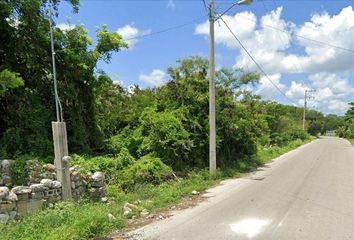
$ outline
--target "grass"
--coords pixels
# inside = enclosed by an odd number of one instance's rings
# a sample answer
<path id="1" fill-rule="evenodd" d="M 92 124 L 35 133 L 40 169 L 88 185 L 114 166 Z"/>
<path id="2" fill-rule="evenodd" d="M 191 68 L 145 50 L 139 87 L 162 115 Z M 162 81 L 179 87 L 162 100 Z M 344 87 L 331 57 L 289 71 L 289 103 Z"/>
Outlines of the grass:
<path id="1" fill-rule="evenodd" d="M 347 139 L 352 143 L 350 144 L 354 145 L 354 139 Z"/>
<path id="2" fill-rule="evenodd" d="M 265 164 L 269 162 L 273 159 L 294 149 L 315 139 L 316 138 L 312 137 L 309 139 L 304 141 L 300 140 L 296 140 L 291 142 L 285 146 L 279 147 L 266 148 L 258 149 L 257 160 L 260 164 Z"/>
<path id="3" fill-rule="evenodd" d="M 224 172 L 221 170 L 216 177 L 212 178 L 209 175 L 207 170 L 191 173 L 183 179 L 176 181 L 166 182 L 157 186 L 150 185 L 138 186 L 129 193 L 125 193 L 118 187 L 110 184 L 107 188 L 108 195 L 115 200 L 110 205 L 85 201 L 74 203 L 58 203 L 54 209 L 48 209 L 32 216 L 26 217 L 19 222 L 0 226 L 1 240 L 21 239 L 28 240 L 54 240 L 65 239 L 70 240 L 91 239 L 97 236 L 103 236 L 110 233 L 114 230 L 121 229 L 127 226 L 127 221 L 123 216 L 122 208 L 125 202 L 133 203 L 139 201 L 138 207 L 142 209 L 144 208 L 153 213 L 157 213 L 166 209 L 174 205 L 184 197 L 190 195 L 193 190 L 202 191 L 216 184 L 221 180 L 228 176 L 237 177 L 241 174 L 236 170 Z M 259 149 L 257 157 L 257 161 L 262 164 L 266 163 L 286 152 L 287 152 L 307 142 L 299 141 L 294 141 L 283 147 L 275 147 L 267 149 Z M 108 214 L 112 214 L 116 218 L 112 221 L 109 221 Z"/>

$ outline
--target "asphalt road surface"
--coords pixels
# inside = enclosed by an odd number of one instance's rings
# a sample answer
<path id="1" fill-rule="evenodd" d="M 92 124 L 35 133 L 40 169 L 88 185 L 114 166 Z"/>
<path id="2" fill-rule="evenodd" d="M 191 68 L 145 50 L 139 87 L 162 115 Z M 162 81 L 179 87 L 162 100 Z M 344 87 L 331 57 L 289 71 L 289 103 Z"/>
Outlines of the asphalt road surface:
<path id="1" fill-rule="evenodd" d="M 128 234 L 131 239 L 185 240 L 192 239 L 211 240 L 234 239 L 291 240 L 295 239 L 304 240 L 350 240 L 354 240 L 354 148 L 348 141 L 333 137 L 323 137 L 284 155 L 263 167 L 249 176 L 239 179 L 225 181 L 222 185 L 208 190 L 208 199 L 197 207 L 173 213 L 173 217 L 160 221 L 151 224 Z"/>

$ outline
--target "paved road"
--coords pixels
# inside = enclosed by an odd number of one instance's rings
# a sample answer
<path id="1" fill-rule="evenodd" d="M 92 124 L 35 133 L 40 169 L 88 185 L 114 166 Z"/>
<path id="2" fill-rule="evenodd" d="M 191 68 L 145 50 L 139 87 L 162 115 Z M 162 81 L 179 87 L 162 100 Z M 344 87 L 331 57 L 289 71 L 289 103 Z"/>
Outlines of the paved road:
<path id="1" fill-rule="evenodd" d="M 354 149 L 347 140 L 331 137 L 324 137 L 282 156 L 272 163 L 267 165 L 247 178 L 226 181 L 220 186 L 209 190 L 207 194 L 210 198 L 195 208 L 177 212 L 171 218 L 151 224 L 130 234 L 132 239 L 187 240 L 192 239 L 211 240 L 234 239 L 291 240 L 295 239 L 304 240 L 354 240 Z"/>

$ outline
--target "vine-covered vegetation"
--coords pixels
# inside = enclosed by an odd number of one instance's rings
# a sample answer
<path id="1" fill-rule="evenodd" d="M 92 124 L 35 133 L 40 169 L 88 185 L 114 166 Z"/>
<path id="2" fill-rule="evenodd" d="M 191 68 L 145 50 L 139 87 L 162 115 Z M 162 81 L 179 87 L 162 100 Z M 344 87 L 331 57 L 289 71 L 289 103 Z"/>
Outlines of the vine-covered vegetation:
<path id="1" fill-rule="evenodd" d="M 72 164 L 79 164 L 84 172 L 102 171 L 106 173 L 108 196 L 116 199 L 112 207 L 85 201 L 81 206 L 72 203 L 59 205 L 53 210 L 46 210 L 33 217 L 27 218 L 17 225 L 0 226 L 1 232 L 6 232 L 4 239 L 20 239 L 21 233 L 27 239 L 63 239 L 86 239 L 125 225 L 122 213 L 122 206 L 125 201 L 142 200 L 144 207 L 151 211 L 165 207 L 194 190 L 203 190 L 214 182 L 205 169 L 208 165 L 209 144 L 207 59 L 195 56 L 179 60 L 168 69 L 169 80 L 161 87 L 142 89 L 137 86 L 129 91 L 122 86 L 113 82 L 105 72 L 97 68 L 98 61 L 110 62 L 112 54 L 129 47 L 118 33 L 109 31 L 107 26 L 103 26 L 97 30 L 97 40 L 94 46 L 84 26 L 77 25 L 71 29 L 64 31 L 58 28 L 54 29 L 59 94 L 68 132 L 69 151 L 73 158 Z M 25 184 L 28 177 L 23 170 L 28 159 L 36 158 L 44 162 L 53 162 L 53 151 L 51 121 L 55 121 L 55 109 L 52 84 L 52 72 L 47 0 L 7 0 L 0 3 L 0 159 L 14 159 L 11 169 L 13 182 L 18 185 Z M 248 89 L 257 86 L 259 78 L 258 73 L 235 69 L 222 68 L 216 74 L 217 160 L 219 171 L 217 177 L 235 176 L 300 145 L 312 137 L 335 129 L 341 137 L 354 138 L 353 106 L 343 118 L 333 115 L 326 115 L 310 109 L 307 113 L 306 132 L 302 127 L 303 108 L 263 100 Z M 107 222 L 107 213 L 112 213 L 117 217 L 116 221 Z M 70 0 L 74 11 L 78 11 L 78 0 Z M 54 8 L 58 8 L 59 0 L 53 0 Z M 65 236 L 59 235 L 65 231 Z"/>
<path id="2" fill-rule="evenodd" d="M 58 85 L 64 116 L 68 129 L 69 152 L 79 154 L 117 156 L 125 154 L 130 156 L 128 163 L 119 163 L 121 168 L 129 167 L 131 163 L 147 156 L 151 159 L 158 159 L 175 171 L 203 168 L 208 165 L 208 83 L 207 78 L 208 64 L 207 60 L 199 57 L 190 57 L 178 61 L 168 69 L 169 81 L 161 87 L 141 90 L 138 86 L 131 92 L 116 84 L 101 70 L 97 68 L 97 61 L 109 62 L 113 53 L 129 46 L 118 33 L 110 32 L 105 25 L 97 30 L 97 42 L 94 46 L 82 26 L 77 25 L 72 29 L 63 31 L 58 28 L 54 31 L 58 74 Z M 30 154 L 41 158 L 53 155 L 51 126 L 50 122 L 55 120 L 55 114 L 52 85 L 50 41 L 48 33 L 49 23 L 47 9 L 48 1 L 36 0 L 28 1 L 2 1 L 0 15 L 1 40 L 0 53 L 0 79 L 1 83 L 0 102 L 0 157 L 5 158 L 15 158 L 24 154 Z M 217 155 L 219 167 L 238 167 L 247 162 L 255 164 L 254 158 L 259 148 L 284 145 L 293 140 L 309 138 L 302 128 L 302 108 L 264 101 L 246 89 L 258 84 L 259 74 L 246 72 L 241 69 L 222 69 L 218 70 L 216 76 L 217 90 Z M 325 117 L 319 112 L 311 110 L 308 114 L 307 129 L 313 136 L 344 125 L 341 119 L 332 115 Z M 78 1 L 71 1 L 74 11 L 78 11 Z M 56 7 L 60 1 L 54 1 Z"/>

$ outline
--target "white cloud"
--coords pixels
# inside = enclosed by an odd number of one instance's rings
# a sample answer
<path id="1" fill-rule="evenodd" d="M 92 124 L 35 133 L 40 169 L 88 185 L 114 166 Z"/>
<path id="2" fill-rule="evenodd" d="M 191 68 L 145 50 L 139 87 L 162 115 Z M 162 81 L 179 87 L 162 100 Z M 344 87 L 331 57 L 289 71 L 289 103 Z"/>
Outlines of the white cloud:
<path id="1" fill-rule="evenodd" d="M 128 24 L 124 26 L 117 29 L 117 33 L 119 33 L 122 37 L 128 44 L 130 48 L 134 47 L 138 41 L 138 37 L 142 36 L 143 35 L 148 34 L 152 31 L 148 30 L 144 30 L 142 31 L 140 30 L 132 24 Z"/>
<path id="2" fill-rule="evenodd" d="M 312 15 L 311 21 L 305 23 L 297 29 L 296 33 L 302 37 L 297 37 L 297 41 L 304 47 L 306 55 L 307 56 L 299 57 L 300 61 L 304 62 L 304 65 L 307 71 L 311 73 L 322 72 L 339 72 L 349 70 L 354 67 L 354 60 L 352 52 L 341 49 L 341 48 L 348 49 L 353 49 L 352 39 L 354 39 L 354 12 L 352 7 L 348 6 L 341 11 L 338 15 L 331 16 L 326 12 L 319 14 Z M 310 41 L 305 38 L 313 39 L 330 45 L 320 44 L 315 41 Z M 330 46 L 328 45 L 339 46 L 340 48 L 336 48 Z"/>
<path id="3" fill-rule="evenodd" d="M 260 79 L 259 85 L 256 90 L 256 94 L 260 95 L 263 98 L 267 100 L 271 100 L 275 98 L 275 96 L 279 94 L 278 90 L 274 87 L 272 83 L 264 76 Z M 270 75 L 269 77 L 275 85 L 276 85 L 282 90 L 284 90 L 286 86 L 280 83 L 281 76 L 280 74 L 276 74 L 274 75 Z"/>
<path id="4" fill-rule="evenodd" d="M 354 56 L 352 52 L 341 49 L 353 49 L 354 29 L 354 12 L 352 6 L 345 7 L 336 15 L 331 16 L 326 12 L 315 14 L 306 22 L 296 25 L 292 22 L 282 19 L 282 6 L 258 18 L 252 12 L 246 11 L 230 16 L 225 15 L 223 18 L 253 57 L 265 71 L 284 92 L 285 90 L 287 96 L 302 105 L 305 89 L 315 88 L 317 90 L 315 104 L 326 113 L 332 112 L 343 115 L 351 95 L 354 94 Z M 240 50 L 240 54 L 236 58 L 234 67 L 243 68 L 252 71 L 258 70 L 256 66 L 242 49 L 224 24 L 221 22 L 215 25 L 215 31 L 216 43 L 223 45 L 233 50 Z M 259 87 L 254 91 L 267 99 L 275 99 L 275 88 L 263 77 Z M 284 74 L 292 74 L 301 73 L 309 77 L 307 83 L 295 81 L 289 86 L 285 86 L 280 77 Z M 195 34 L 208 36 L 209 32 L 207 21 L 196 26 Z"/>
<path id="5" fill-rule="evenodd" d="M 347 102 L 335 99 L 331 99 L 333 100 L 329 100 L 328 105 L 328 109 L 329 111 L 334 113 L 340 115 L 347 111 L 349 108 L 349 104 Z"/>
<path id="6" fill-rule="evenodd" d="M 140 74 L 139 77 L 140 80 L 153 86 L 160 86 L 166 82 L 167 80 L 166 81 L 167 74 L 163 71 L 158 69 L 154 69 L 150 74 Z"/>
<path id="7" fill-rule="evenodd" d="M 75 25 L 68 23 L 62 22 L 64 23 L 60 23 L 56 25 L 56 27 L 63 31 L 69 31 L 75 28 L 76 25 Z"/>
<path id="8" fill-rule="evenodd" d="M 251 12 L 242 12 L 232 16 L 227 15 L 223 16 L 224 21 L 229 25 L 231 29 L 237 29 L 237 35 L 240 39 L 242 41 L 250 38 L 252 35 L 256 25 L 256 16 Z M 238 44 L 236 42 L 234 38 L 229 31 L 221 21 L 220 24 L 215 24 L 215 37 L 216 43 L 219 43 L 233 49 L 238 48 Z M 195 30 L 195 34 L 204 35 L 209 35 L 209 22 L 207 21 L 197 26 Z M 250 18 L 253 21 L 248 21 L 244 18 Z"/>
<path id="9" fill-rule="evenodd" d="M 286 96 L 292 99 L 300 104 L 303 104 L 304 95 L 306 90 L 309 89 L 306 85 L 305 87 L 302 83 L 297 83 L 296 81 L 292 81 L 291 84 L 291 85 L 287 91 L 286 92 Z"/>
<path id="10" fill-rule="evenodd" d="M 175 1 L 173 0 L 168 0 L 167 8 L 169 8 L 174 9 L 176 6 Z"/>

